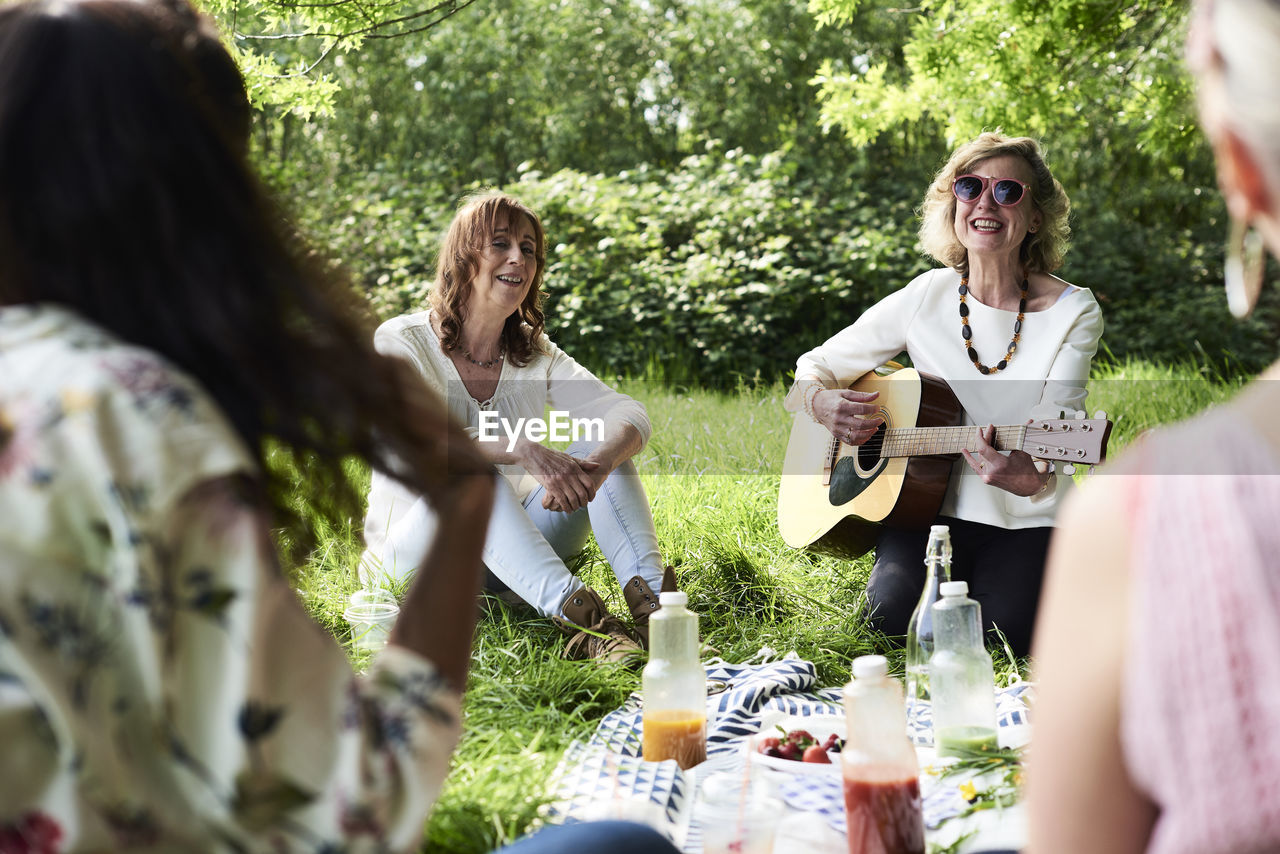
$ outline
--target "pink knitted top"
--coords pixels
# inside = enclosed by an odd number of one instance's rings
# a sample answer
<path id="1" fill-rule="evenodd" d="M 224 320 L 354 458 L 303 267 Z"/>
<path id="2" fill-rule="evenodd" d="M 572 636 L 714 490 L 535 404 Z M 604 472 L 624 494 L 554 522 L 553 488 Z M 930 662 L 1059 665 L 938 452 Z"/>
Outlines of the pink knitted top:
<path id="1" fill-rule="evenodd" d="M 1280 851 L 1280 461 L 1261 437 L 1220 411 L 1149 437 L 1136 453 L 1137 471 L 1177 473 L 1140 477 L 1132 497 L 1134 505 L 1130 651 L 1122 701 L 1121 742 L 1131 777 L 1160 810 L 1147 851 L 1156 854 L 1205 854 Z"/>

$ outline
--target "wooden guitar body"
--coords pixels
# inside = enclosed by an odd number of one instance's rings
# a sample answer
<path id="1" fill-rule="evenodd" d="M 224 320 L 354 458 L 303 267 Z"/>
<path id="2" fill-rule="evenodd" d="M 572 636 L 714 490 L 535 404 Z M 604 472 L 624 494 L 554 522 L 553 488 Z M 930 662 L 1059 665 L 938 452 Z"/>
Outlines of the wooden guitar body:
<path id="1" fill-rule="evenodd" d="M 778 508 L 779 531 L 787 544 L 855 558 L 873 548 L 880 525 L 919 529 L 932 524 L 941 506 L 953 465 L 961 450 L 976 444 L 976 427 L 962 426 L 963 408 L 943 380 L 909 369 L 901 369 L 886 375 L 871 372 L 852 384 L 855 391 L 879 391 L 878 405 L 885 422 L 865 444 L 852 446 L 836 440 L 827 429 L 802 412 L 795 415 L 781 478 Z M 1076 465 L 1094 465 L 1104 460 L 1112 424 L 1101 415 L 1089 421 L 1081 411 L 1074 419 L 1043 419 L 996 427 L 993 445 L 997 450 L 1020 450 L 1036 459 L 1064 465 L 1063 473 L 1072 474 Z"/>
<path id="2" fill-rule="evenodd" d="M 854 391 L 880 391 L 877 403 L 885 424 L 862 447 L 836 443 L 830 432 L 803 412 L 796 413 L 782 473 L 778 507 L 779 531 L 788 545 L 849 557 L 858 557 L 873 548 L 881 525 L 912 528 L 927 527 L 937 516 L 957 454 L 886 457 L 879 455 L 886 429 L 961 425 L 964 409 L 943 380 L 905 368 L 883 376 L 869 372 L 852 385 Z"/>

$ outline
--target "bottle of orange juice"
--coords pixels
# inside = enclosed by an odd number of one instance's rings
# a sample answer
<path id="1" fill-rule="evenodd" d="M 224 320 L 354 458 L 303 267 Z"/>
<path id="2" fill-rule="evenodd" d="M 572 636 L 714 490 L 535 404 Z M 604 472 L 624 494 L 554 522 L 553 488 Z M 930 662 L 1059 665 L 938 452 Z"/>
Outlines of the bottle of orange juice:
<path id="1" fill-rule="evenodd" d="M 643 757 L 647 762 L 675 759 L 682 770 L 692 767 L 706 760 L 706 673 L 699 659 L 697 615 L 689 611 L 687 594 L 683 592 L 661 592 L 659 609 L 650 616 L 650 656 L 642 674 L 643 718 Z"/>

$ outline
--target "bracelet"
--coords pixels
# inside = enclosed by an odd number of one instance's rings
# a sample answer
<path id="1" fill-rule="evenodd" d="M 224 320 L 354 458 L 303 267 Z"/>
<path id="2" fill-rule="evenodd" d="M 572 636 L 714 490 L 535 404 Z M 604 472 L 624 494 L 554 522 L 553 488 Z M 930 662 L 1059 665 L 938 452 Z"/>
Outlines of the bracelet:
<path id="1" fill-rule="evenodd" d="M 806 413 L 814 423 L 820 423 L 814 411 L 813 406 L 814 400 L 819 392 L 826 390 L 821 384 L 816 382 L 805 389 L 803 400 L 803 408 Z"/>

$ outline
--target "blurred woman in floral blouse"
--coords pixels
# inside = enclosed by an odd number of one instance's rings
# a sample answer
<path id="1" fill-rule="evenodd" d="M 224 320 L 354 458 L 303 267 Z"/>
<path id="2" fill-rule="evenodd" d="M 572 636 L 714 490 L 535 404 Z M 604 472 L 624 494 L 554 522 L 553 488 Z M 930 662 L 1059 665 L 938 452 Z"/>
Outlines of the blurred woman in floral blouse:
<path id="1" fill-rule="evenodd" d="M 369 330 L 289 232 L 245 163 L 250 111 L 237 67 L 201 18 L 178 3 L 94 1 L 10 4 L 0 9 L 0 714 L 0 850 L 378 850 L 417 847 L 460 731 L 460 702 L 476 609 L 482 540 L 463 533 L 486 526 L 493 474 L 415 379 L 368 346 Z M 409 592 L 388 646 L 363 677 L 355 676 L 341 647 L 309 618 L 281 569 L 269 531 L 280 526 L 305 550 L 304 527 L 287 509 L 299 498 L 316 502 L 317 515 L 357 517 L 361 501 L 340 467 L 352 455 L 424 492 L 452 521 Z M 293 496 L 266 460 L 267 439 L 305 476 L 309 494 Z"/>

